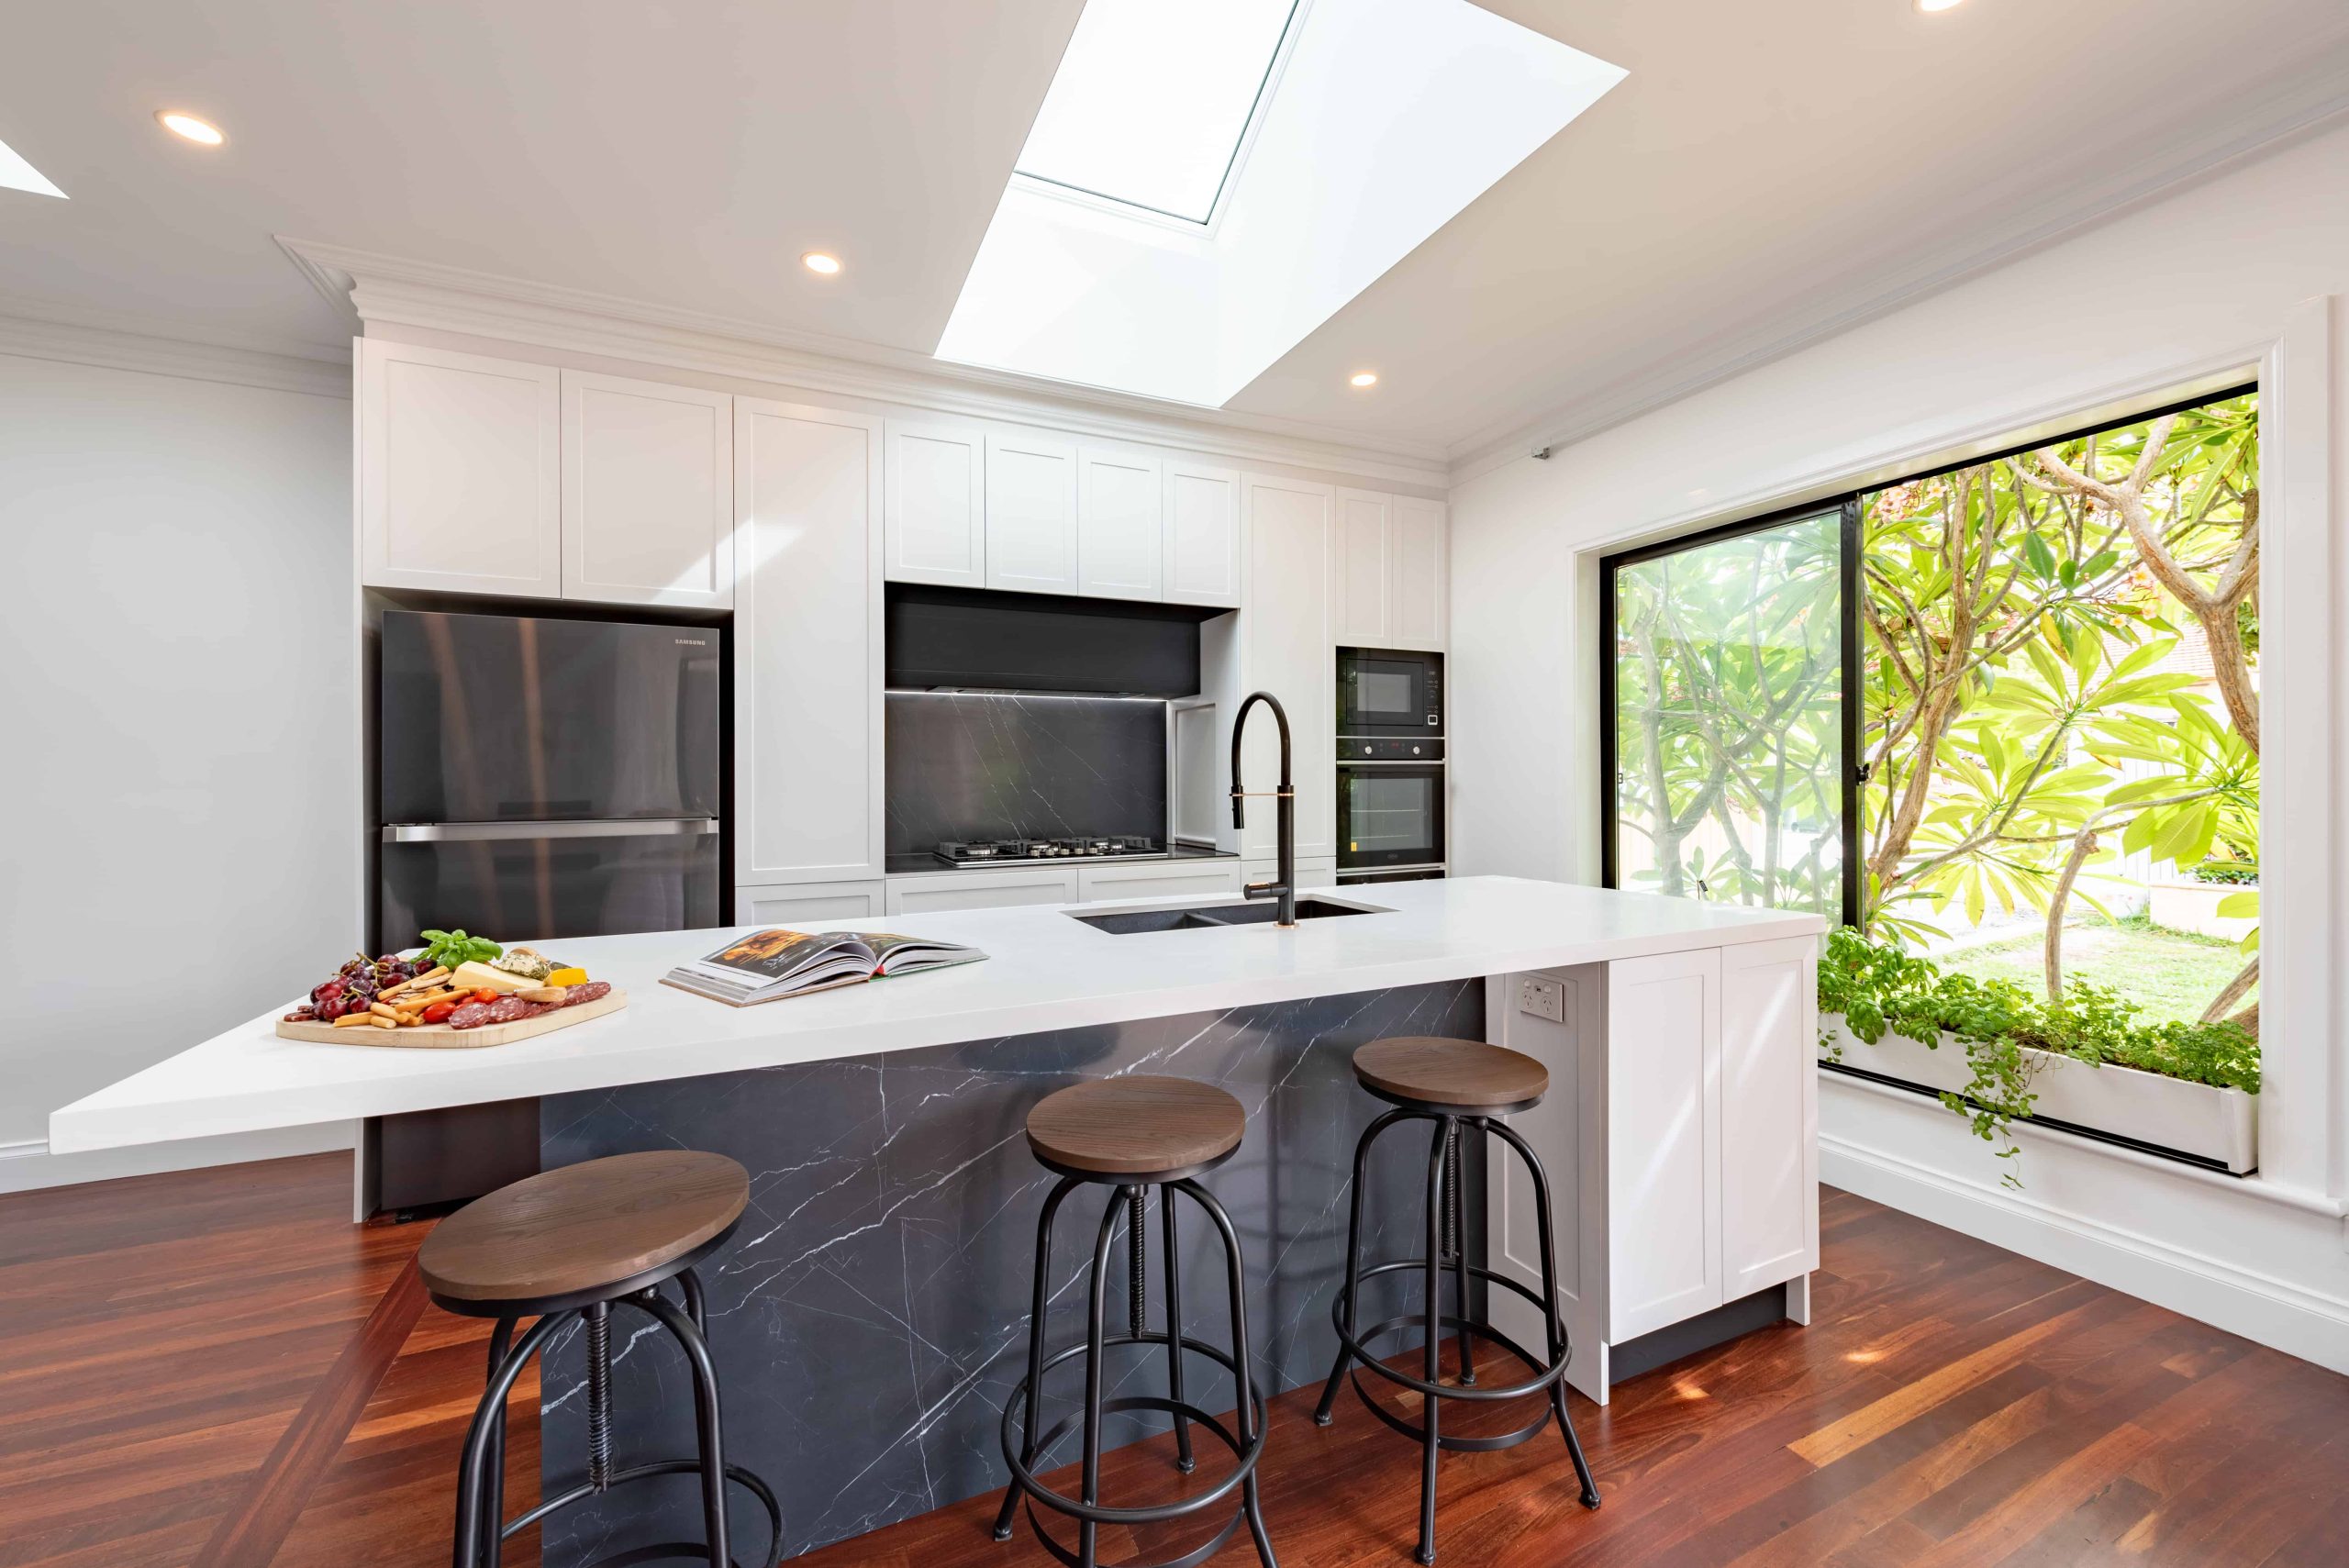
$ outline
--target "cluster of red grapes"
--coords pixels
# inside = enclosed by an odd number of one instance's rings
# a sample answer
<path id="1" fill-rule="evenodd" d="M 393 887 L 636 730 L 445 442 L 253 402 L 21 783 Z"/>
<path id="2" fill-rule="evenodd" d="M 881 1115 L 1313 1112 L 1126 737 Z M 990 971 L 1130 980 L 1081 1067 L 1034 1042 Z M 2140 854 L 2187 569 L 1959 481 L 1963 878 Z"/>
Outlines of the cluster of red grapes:
<path id="1" fill-rule="evenodd" d="M 412 978 L 421 971 L 420 961 L 386 955 L 372 960 L 361 955 L 345 962 L 336 974 L 312 989 L 307 1002 L 288 1018 L 297 1020 L 314 1019 L 329 1022 L 343 1016 L 366 1011 L 383 989 Z"/>

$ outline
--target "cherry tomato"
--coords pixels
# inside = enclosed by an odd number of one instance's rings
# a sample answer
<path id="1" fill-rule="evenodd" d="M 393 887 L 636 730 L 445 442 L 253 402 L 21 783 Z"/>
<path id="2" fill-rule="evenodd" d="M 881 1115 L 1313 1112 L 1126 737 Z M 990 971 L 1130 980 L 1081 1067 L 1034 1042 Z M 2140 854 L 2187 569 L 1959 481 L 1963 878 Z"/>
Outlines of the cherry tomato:
<path id="1" fill-rule="evenodd" d="M 427 1025 L 435 1025 L 444 1022 L 453 1012 L 459 1004 L 459 999 L 451 998 L 432 1005 L 425 1009 L 422 1018 Z"/>
<path id="2" fill-rule="evenodd" d="M 483 987 L 473 992 L 470 1000 L 485 1004 L 495 1001 L 500 995 L 498 991 L 490 987 Z"/>

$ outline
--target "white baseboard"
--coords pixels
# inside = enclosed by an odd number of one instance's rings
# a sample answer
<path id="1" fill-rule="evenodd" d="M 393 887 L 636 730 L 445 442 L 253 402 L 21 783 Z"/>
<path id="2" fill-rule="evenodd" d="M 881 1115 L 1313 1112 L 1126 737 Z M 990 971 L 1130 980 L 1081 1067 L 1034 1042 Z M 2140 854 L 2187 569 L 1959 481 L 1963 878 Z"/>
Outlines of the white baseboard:
<path id="1" fill-rule="evenodd" d="M 51 1153 L 45 1139 L 0 1144 L 0 1194 L 140 1175 L 350 1149 L 356 1146 L 358 1124 L 351 1120 L 65 1154 Z"/>
<path id="2" fill-rule="evenodd" d="M 2020 1193 L 1961 1178 L 1904 1156 L 1822 1135 L 1820 1168 L 1822 1182 L 2104 1284 L 2338 1372 L 2349 1373 L 2349 1302 L 2073 1212 L 2063 1211 Z"/>

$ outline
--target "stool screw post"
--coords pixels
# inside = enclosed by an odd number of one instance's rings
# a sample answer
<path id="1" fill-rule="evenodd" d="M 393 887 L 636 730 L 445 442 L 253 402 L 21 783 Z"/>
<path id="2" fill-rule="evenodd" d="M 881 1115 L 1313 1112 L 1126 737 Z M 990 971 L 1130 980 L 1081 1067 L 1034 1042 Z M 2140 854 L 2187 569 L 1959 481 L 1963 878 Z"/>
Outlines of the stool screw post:
<path id="1" fill-rule="evenodd" d="M 1146 1330 L 1146 1246 L 1147 1204 L 1146 1189 L 1136 1184 L 1129 1189 L 1128 1245 L 1130 1294 L 1129 1307 L 1129 1332 L 1138 1340 Z"/>
<path id="2" fill-rule="evenodd" d="M 609 1304 L 598 1302 L 584 1308 L 587 1345 L 588 1484 L 599 1494 L 608 1489 L 611 1469 Z"/>

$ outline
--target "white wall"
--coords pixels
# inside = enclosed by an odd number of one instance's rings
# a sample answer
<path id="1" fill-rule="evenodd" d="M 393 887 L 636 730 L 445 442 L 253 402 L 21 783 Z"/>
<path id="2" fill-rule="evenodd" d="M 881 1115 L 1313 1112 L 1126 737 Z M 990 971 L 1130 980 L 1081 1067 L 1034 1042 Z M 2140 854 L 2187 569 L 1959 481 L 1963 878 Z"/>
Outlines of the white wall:
<path id="1" fill-rule="evenodd" d="M 2349 1265 L 2342 1221 L 2349 1075 L 2338 984 L 2349 949 L 2330 890 L 2349 883 L 2332 784 L 2341 776 L 2338 632 L 2349 395 L 2349 311 L 2323 299 L 2349 294 L 2349 128 L 2333 128 L 2181 190 L 1931 298 L 1555 452 L 1460 476 L 1452 494 L 1455 868 L 1595 881 L 1597 862 L 1597 557 L 1606 550 L 1862 484 L 2236 378 L 2268 356 L 2266 414 L 2298 432 L 2270 477 L 2265 613 L 2299 652 L 2270 660 L 2269 841 L 2292 840 L 2302 885 L 2290 919 L 2270 906 L 2266 1028 L 2271 1073 L 2262 1117 L 2264 1179 L 2243 1184 L 2132 1164 L 2066 1140 L 2025 1136 L 2022 1194 L 2001 1194 L 1987 1151 L 1945 1114 L 1828 1081 L 1821 1099 L 1825 1174 L 1831 1179 L 2334 1365 L 2349 1369 Z M 2283 964 L 2291 965 L 2289 1007 L 2277 1007 Z"/>
<path id="2" fill-rule="evenodd" d="M 70 1159 L 45 1155 L 48 1112 L 307 988 L 356 938 L 357 684 L 351 513 L 351 408 L 347 398 L 0 353 L 0 1189 L 349 1143 L 347 1126 Z"/>

